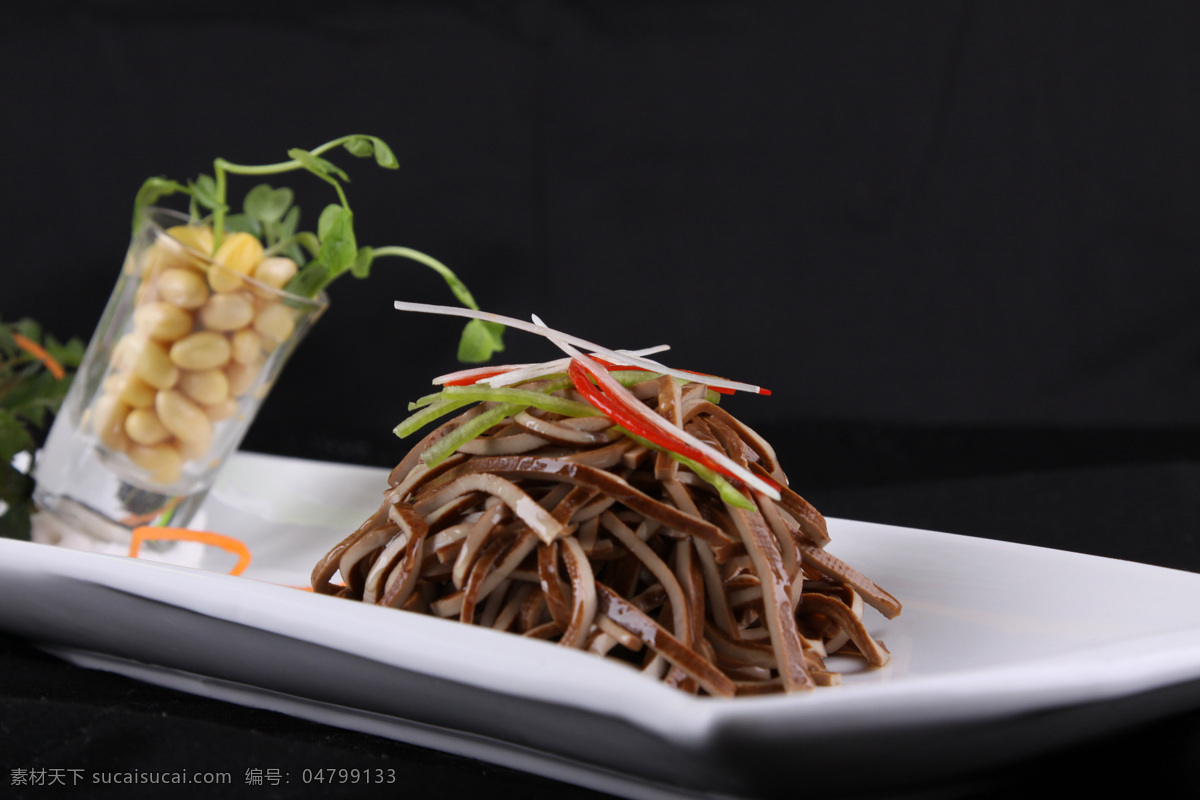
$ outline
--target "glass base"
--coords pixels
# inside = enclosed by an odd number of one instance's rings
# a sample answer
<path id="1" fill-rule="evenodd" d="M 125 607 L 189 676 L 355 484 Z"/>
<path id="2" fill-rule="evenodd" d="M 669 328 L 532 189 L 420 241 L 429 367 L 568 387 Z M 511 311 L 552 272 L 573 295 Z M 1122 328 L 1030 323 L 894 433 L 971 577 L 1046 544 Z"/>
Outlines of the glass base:
<path id="1" fill-rule="evenodd" d="M 133 529 L 143 526 L 166 526 L 186 527 L 208 494 L 208 486 L 200 485 L 189 491 L 178 486 L 150 488 L 119 473 L 120 466 L 98 441 L 79 435 L 74 426 L 54 426 L 43 450 L 35 463 L 34 474 L 35 479 L 34 502 L 40 513 L 55 517 L 58 525 L 102 544 L 129 546 Z M 46 464 L 54 464 L 53 470 L 46 468 Z"/>

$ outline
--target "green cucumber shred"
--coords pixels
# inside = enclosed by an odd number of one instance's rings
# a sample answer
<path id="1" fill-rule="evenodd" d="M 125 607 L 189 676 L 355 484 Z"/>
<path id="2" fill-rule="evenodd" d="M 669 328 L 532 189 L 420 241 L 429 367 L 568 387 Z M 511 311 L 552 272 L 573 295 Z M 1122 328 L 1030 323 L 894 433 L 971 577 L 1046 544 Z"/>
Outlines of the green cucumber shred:
<path id="1" fill-rule="evenodd" d="M 447 387 L 442 394 L 446 398 L 463 398 L 474 401 L 520 404 L 569 417 L 585 417 L 602 415 L 597 409 L 589 404 L 554 396 L 547 391 L 535 391 L 516 388 L 473 385 Z"/>
<path id="2" fill-rule="evenodd" d="M 508 417 L 520 412 L 524 407 L 519 404 L 500 404 L 471 419 L 431 445 L 422 455 L 421 459 L 427 467 L 435 467 L 459 449 L 463 445 L 479 436 Z"/>
<path id="3" fill-rule="evenodd" d="M 552 394 L 571 385 L 565 374 L 555 374 L 538 379 L 538 389 L 525 389 L 517 387 L 494 387 L 483 384 L 445 387 L 442 391 L 427 395 L 409 404 L 409 410 L 415 412 L 394 428 L 397 437 L 404 438 L 437 419 L 471 403 L 480 402 L 497 404 L 467 422 L 430 446 L 421 457 L 428 467 L 436 466 L 463 446 L 505 419 L 532 407 L 569 417 L 604 416 L 590 404 L 559 397 Z M 719 473 L 671 450 L 663 448 L 619 426 L 615 426 L 624 435 L 652 450 L 665 453 L 712 486 L 723 501 L 748 511 L 756 508 L 752 501 Z M 629 386 L 658 378 L 660 374 L 647 371 L 622 370 L 610 374 L 624 385 Z M 719 394 L 709 390 L 707 399 L 715 404 L 719 399 Z"/>

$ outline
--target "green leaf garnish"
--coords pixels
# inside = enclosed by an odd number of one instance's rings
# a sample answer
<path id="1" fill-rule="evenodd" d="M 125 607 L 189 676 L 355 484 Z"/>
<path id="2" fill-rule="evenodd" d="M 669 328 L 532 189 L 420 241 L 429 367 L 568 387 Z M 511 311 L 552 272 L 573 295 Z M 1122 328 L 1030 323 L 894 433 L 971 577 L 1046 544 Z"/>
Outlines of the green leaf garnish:
<path id="1" fill-rule="evenodd" d="M 399 164 L 395 156 L 388 145 L 379 138 L 371 136 L 351 136 L 345 144 L 346 150 L 357 157 L 369 157 L 373 154 L 378 165 L 384 168 L 391 169 L 398 168 Z"/>
<path id="2" fill-rule="evenodd" d="M 347 173 L 322 155 L 340 147 L 357 158 L 373 157 L 380 168 L 398 169 L 399 163 L 390 147 L 379 137 L 357 134 L 336 138 L 310 150 L 295 147 L 286 151 L 290 160 L 268 165 L 241 165 L 220 158 L 214 159 L 214 175 L 201 175 L 186 184 L 160 177 L 148 179 L 139 190 L 134 202 L 134 231 L 139 227 L 144 209 L 166 196 L 181 194 L 188 196 L 190 216 L 199 220 L 202 209 L 211 211 L 214 253 L 228 232 L 246 232 L 260 239 L 268 256 L 283 255 L 293 259 L 300 269 L 284 289 L 311 298 L 348 271 L 358 278 L 367 278 L 375 260 L 382 255 L 400 256 L 423 263 L 441 275 L 458 301 L 473 309 L 479 309 L 465 284 L 444 264 L 414 249 L 399 247 L 372 248 L 358 245 L 353 228 L 354 216 L 341 183 L 350 182 Z M 257 184 L 246 193 L 242 213 L 229 213 L 227 191 L 228 175 L 262 176 L 305 170 L 332 186 L 339 200 L 322 209 L 315 232 L 299 230 L 300 209 L 293 205 L 294 195 L 291 188 Z M 484 361 L 503 348 L 503 325 L 472 321 L 464 330 L 458 351 L 460 359 L 473 363 Z"/>
<path id="3" fill-rule="evenodd" d="M 246 195 L 243 205 L 244 210 L 247 215 L 263 223 L 275 222 L 281 220 L 293 203 L 293 191 L 285 187 L 278 189 L 273 189 L 269 184 L 259 184 L 251 189 Z"/>
<path id="4" fill-rule="evenodd" d="M 207 209 L 214 210 L 226 208 L 223 193 L 219 191 L 215 179 L 211 176 L 202 173 L 191 185 L 192 195 L 196 202 Z"/>
<path id="5" fill-rule="evenodd" d="M 346 150 L 357 157 L 370 157 L 374 151 L 374 145 L 370 138 L 365 136 L 354 136 L 347 141 L 344 146 Z"/>
<path id="6" fill-rule="evenodd" d="M 35 451 L 42 431 L 59 408 L 84 353 L 84 344 L 76 339 L 62 345 L 44 333 L 33 320 L 24 319 L 12 324 L 0 323 L 0 536 L 29 539 L 33 479 L 15 468 L 11 463 L 18 453 Z"/>
<path id="7" fill-rule="evenodd" d="M 464 363 L 482 363 L 488 361 L 495 352 L 503 351 L 504 347 L 502 340 L 498 332 L 490 328 L 495 323 L 489 323 L 479 320 L 471 320 L 464 328 L 458 349 L 457 358 Z M 502 325 L 499 330 L 504 330 Z"/>
<path id="8" fill-rule="evenodd" d="M 371 265 L 374 259 L 374 250 L 369 247 L 360 247 L 354 263 L 351 267 L 352 274 L 357 278 L 362 279 L 368 277 Z"/>
<path id="9" fill-rule="evenodd" d="M 327 180 L 332 176 L 345 181 L 350 180 L 345 172 L 329 161 L 300 148 L 293 148 L 288 151 L 289 156 L 300 163 L 303 167 L 317 176 Z"/>
<path id="10" fill-rule="evenodd" d="M 331 203 L 324 208 L 319 218 L 317 232 L 317 236 L 322 243 L 326 242 L 331 236 L 338 237 L 342 236 L 345 228 L 350 223 L 349 212 L 341 206 Z"/>
<path id="11" fill-rule="evenodd" d="M 263 224 L 247 214 L 227 215 L 225 223 L 226 231 L 231 232 L 246 232 L 258 238 L 263 238 Z"/>
<path id="12" fill-rule="evenodd" d="M 153 177 L 148 179 L 143 183 L 135 197 L 133 227 L 135 234 L 142 222 L 142 213 L 144 209 L 154 204 L 163 197 L 178 193 L 191 193 L 189 188 L 175 181 L 160 177 Z"/>
<path id="13" fill-rule="evenodd" d="M 398 160 L 391 149 L 386 143 L 379 139 L 371 137 L 374 145 L 374 151 L 376 162 L 380 167 L 387 169 L 399 169 L 399 164 Z"/>

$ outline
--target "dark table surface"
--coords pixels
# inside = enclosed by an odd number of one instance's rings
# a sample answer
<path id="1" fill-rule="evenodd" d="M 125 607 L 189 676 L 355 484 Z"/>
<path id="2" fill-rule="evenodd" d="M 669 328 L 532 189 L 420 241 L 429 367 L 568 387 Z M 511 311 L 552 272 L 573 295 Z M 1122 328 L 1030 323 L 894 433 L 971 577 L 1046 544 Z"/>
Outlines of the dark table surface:
<path id="1" fill-rule="evenodd" d="M 792 453 L 791 479 L 824 514 L 1014 541 L 1200 573 L 1200 436 L 1189 430 L 900 429 L 858 425 L 807 425 L 767 430 L 781 453 Z M 66 778 L 98 771 L 174 770 L 230 772 L 233 795 L 264 799 L 304 795 L 303 787 L 272 783 L 271 776 L 316 768 L 394 770 L 399 782 L 391 786 L 324 785 L 322 795 L 361 798 L 403 792 L 406 797 L 511 797 L 600 798 L 599 792 L 413 746 L 193 696 L 70 665 L 41 652 L 25 641 L 0 633 L 0 796 L 35 799 L 56 796 L 164 796 L 163 787 L 48 786 L 13 786 L 20 770 L 44 770 Z M 896 788 L 879 797 L 995 798 L 1046 794 L 1068 780 L 1074 794 L 1089 790 L 1200 790 L 1200 711 L 1181 707 L 1177 713 L 1014 764 L 950 780 Z M 208 787 L 171 788 L 172 797 L 209 797 Z"/>

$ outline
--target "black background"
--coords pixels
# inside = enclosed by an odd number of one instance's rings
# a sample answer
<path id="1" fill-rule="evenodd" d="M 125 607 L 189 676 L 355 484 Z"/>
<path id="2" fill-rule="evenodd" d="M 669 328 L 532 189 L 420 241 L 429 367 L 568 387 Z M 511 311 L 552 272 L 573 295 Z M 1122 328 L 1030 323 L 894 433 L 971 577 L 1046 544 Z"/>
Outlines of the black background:
<path id="1" fill-rule="evenodd" d="M 149 175 L 185 179 L 210 170 L 212 157 L 262 164 L 349 132 L 371 133 L 388 140 L 402 163 L 397 173 L 345 156 L 360 243 L 411 245 L 450 264 L 488 310 L 546 322 L 616 348 L 671 343 L 666 362 L 764 384 L 772 397 L 736 397 L 726 407 L 774 439 L 795 484 L 827 514 L 948 530 L 1200 570 L 1200 5 L 1156 2 L 973 3 L 643 2 L 154 3 L 114 0 L 0 11 L 0 152 L 3 158 L 0 318 L 34 317 L 60 338 L 91 335 L 125 254 L 133 194 Z M 459 322 L 397 313 L 393 299 L 453 302 L 441 280 L 418 265 L 382 259 L 367 282 L 346 277 L 332 287 L 333 305 L 298 351 L 245 442 L 247 448 L 290 456 L 391 466 L 405 449 L 389 432 L 433 376 L 452 369 Z M 148 708 L 197 708 L 179 697 L 93 684 L 93 703 L 134 692 Z M 504 362 L 555 357 L 543 341 L 510 331 Z M 332 195 L 316 179 L 292 176 L 310 223 Z M 6 654 L 22 675 L 45 674 L 42 659 L 14 641 Z M 1199 727 L 1192 716 L 1160 736 L 1195 744 Z M 282 747 L 304 747 L 321 736 L 294 727 Z M 9 710 L 49 689 L 34 680 Z M 263 722 L 243 716 L 229 724 L 261 731 Z M 378 754 L 384 743 L 347 744 Z"/>
<path id="2" fill-rule="evenodd" d="M 264 164 L 348 132 L 372 133 L 390 142 L 402 164 L 396 173 L 344 155 L 361 242 L 415 246 L 452 266 L 488 310 L 546 322 L 614 347 L 672 344 L 671 363 L 757 382 L 776 391 L 771 400 L 740 399 L 736 412 L 755 422 L 838 421 L 929 425 L 1195 428 L 1200 421 L 1200 64 L 1200 14 L 1190 4 L 1062 3 L 1009 4 L 407 2 L 348 2 L 261 10 L 253 3 L 176 6 L 135 2 L 64 4 L 6 25 L 2 50 L 5 256 L 0 316 L 35 316 L 61 337 L 90 335 L 124 255 L 133 194 L 151 174 L 183 180 L 211 170 L 212 157 Z M 419 265 L 387 258 L 364 283 L 347 276 L 332 288 L 333 306 L 299 353 L 251 437 L 258 449 L 354 461 L 393 462 L 400 450 L 388 432 L 432 377 L 453 367 L 456 322 L 400 314 L 391 301 L 454 302 L 437 277 Z M 291 174 L 311 222 L 333 193 L 315 178 Z M 506 360 L 551 358 L 553 348 L 525 334 L 510 334 Z M 230 195 L 236 199 L 255 181 L 235 178 Z"/>

